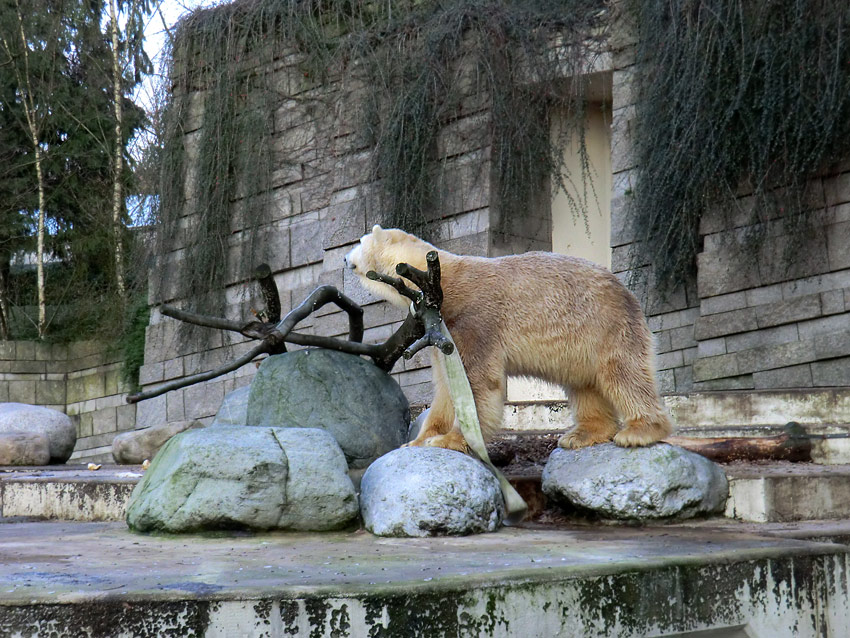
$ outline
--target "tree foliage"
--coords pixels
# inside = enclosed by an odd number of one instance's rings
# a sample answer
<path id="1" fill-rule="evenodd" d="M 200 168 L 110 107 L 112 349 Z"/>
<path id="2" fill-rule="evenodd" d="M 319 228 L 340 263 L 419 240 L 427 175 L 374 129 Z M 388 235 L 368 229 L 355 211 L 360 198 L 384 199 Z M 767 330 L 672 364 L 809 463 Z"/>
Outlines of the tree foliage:
<path id="1" fill-rule="evenodd" d="M 39 210 L 32 144 L 26 145 L 25 88 L 21 78 L 28 78 L 39 129 L 39 147 L 43 160 L 47 238 L 46 250 L 52 258 L 47 279 L 47 302 L 55 312 L 62 308 L 72 320 L 52 327 L 53 338 L 85 338 L 88 330 L 102 334 L 105 327 L 122 324 L 109 315 L 121 309 L 114 305 L 115 273 L 111 255 L 114 249 L 110 200 L 113 181 L 113 82 L 109 41 L 103 29 L 105 3 L 62 0 L 2 0 L 0 31 L 7 45 L 0 53 L 0 158 L 0 261 L 0 299 L 6 307 L 14 332 L 5 337 L 26 338 L 33 335 L 25 308 L 33 303 L 34 286 L 24 258 L 34 250 L 35 222 Z M 129 100 L 129 93 L 139 79 L 132 67 L 125 69 L 122 97 L 126 120 L 121 147 L 122 153 L 143 121 L 144 113 Z M 119 179 L 130 189 L 133 180 L 129 155 Z M 12 36 L 19 27 L 25 34 L 25 44 Z M 21 22 L 17 17 L 16 5 L 20 7 Z"/>

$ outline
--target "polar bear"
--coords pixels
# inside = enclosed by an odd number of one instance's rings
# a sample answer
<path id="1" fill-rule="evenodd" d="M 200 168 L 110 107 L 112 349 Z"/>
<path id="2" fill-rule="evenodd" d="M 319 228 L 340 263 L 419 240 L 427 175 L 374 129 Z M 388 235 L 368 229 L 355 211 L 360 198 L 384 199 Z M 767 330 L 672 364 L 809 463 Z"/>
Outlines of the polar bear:
<path id="1" fill-rule="evenodd" d="M 647 446 L 669 435 L 673 428 L 660 400 L 654 374 L 652 336 L 636 298 L 610 271 L 585 259 L 538 251 L 495 258 L 463 256 L 444 251 L 402 230 L 375 226 L 344 259 L 368 290 L 399 307 L 407 308 L 410 302 L 389 285 L 365 277 L 370 270 L 396 277 L 395 265 L 403 262 L 425 271 L 427 252 L 438 250 L 444 296 L 442 315 L 456 344 L 470 382 L 484 438 L 489 439 L 502 425 L 507 376 L 535 377 L 559 385 L 567 391 L 576 426 L 557 442 L 563 448 L 579 448 L 612 440 L 620 446 Z M 434 446 L 466 451 L 466 443 L 457 425 L 441 358 L 435 355 L 432 364 L 435 393 L 431 408 L 417 438 L 410 445 Z"/>

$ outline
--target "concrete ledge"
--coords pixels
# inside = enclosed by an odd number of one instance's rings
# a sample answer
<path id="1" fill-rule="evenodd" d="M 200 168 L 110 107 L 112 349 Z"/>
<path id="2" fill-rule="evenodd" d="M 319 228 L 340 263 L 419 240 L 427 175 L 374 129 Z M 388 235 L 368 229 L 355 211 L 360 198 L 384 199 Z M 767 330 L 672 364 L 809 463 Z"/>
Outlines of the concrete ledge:
<path id="1" fill-rule="evenodd" d="M 32 517 L 76 521 L 124 521 L 126 507 L 133 489 L 143 474 L 139 466 L 105 466 L 97 471 L 89 471 L 83 466 L 67 466 L 40 468 L 8 468 L 0 474 L 0 517 Z"/>
<path id="2" fill-rule="evenodd" d="M 776 638 L 843 637 L 850 622 L 850 565 L 845 547 L 714 531 L 665 528 L 648 530 L 587 528 L 558 531 L 511 529 L 475 537 L 424 539 L 381 539 L 361 532 L 322 534 L 268 534 L 233 537 L 150 537 L 133 535 L 117 523 L 24 523 L 0 526 L 0 539 L 6 559 L 0 566 L 0 635 L 58 636 L 95 635 L 137 635 L 398 637 L 485 636 L 513 637 L 596 636 L 632 638 L 694 632 L 711 629 L 746 630 L 748 635 Z"/>
<path id="3" fill-rule="evenodd" d="M 829 520 L 850 519 L 850 465 L 824 466 L 805 464 L 780 463 L 772 465 L 725 466 L 729 482 L 729 495 L 724 516 L 744 521 L 757 522 L 782 522 L 812 520 Z"/>

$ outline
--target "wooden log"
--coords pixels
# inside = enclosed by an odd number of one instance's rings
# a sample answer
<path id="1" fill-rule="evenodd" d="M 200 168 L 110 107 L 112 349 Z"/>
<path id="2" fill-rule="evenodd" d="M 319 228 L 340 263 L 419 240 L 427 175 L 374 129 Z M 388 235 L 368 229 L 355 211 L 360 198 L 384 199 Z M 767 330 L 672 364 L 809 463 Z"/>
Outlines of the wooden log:
<path id="1" fill-rule="evenodd" d="M 735 461 L 778 461 L 811 462 L 811 440 L 804 433 L 787 431 L 781 435 L 766 437 L 733 437 L 723 438 L 669 437 L 662 441 L 679 446 L 716 462 L 725 463 Z"/>

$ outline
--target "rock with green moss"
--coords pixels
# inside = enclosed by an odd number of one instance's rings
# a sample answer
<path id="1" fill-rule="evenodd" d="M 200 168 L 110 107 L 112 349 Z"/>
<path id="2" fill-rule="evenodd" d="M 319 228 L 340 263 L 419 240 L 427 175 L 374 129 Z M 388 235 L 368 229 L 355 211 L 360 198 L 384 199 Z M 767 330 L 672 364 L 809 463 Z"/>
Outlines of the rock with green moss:
<path id="1" fill-rule="evenodd" d="M 329 350 L 309 349 L 269 357 L 264 360 L 251 384 L 248 399 L 246 423 L 251 426 L 319 428 L 331 433 L 340 445 L 351 468 L 367 467 L 373 460 L 405 443 L 410 420 L 409 403 L 397 383 L 387 374 L 371 363 L 357 356 Z"/>
<path id="2" fill-rule="evenodd" d="M 186 431 L 170 439 L 160 451 L 131 496 L 127 511 L 127 522 L 131 529 L 143 532 L 192 532 L 221 529 L 254 529 L 332 530 L 347 526 L 358 516 L 358 502 L 354 487 L 348 475 L 345 458 L 332 436 L 322 430 L 232 426 L 222 426 Z"/>
<path id="3" fill-rule="evenodd" d="M 672 518 L 685 518 L 722 511 L 728 494 L 728 483 L 725 475 L 718 465 L 701 456 L 676 446 L 660 444 L 642 448 L 622 448 L 610 442 L 576 450 L 554 449 L 543 471 L 543 491 L 551 499 L 594 512 L 605 518 L 629 520 Z"/>
<path id="4" fill-rule="evenodd" d="M 366 471 L 361 480 L 361 512 L 365 527 L 375 535 L 417 537 L 448 535 L 464 535 L 495 531 L 504 517 L 504 504 L 498 480 L 482 463 L 462 453 L 441 448 L 413 447 L 396 450 L 378 459 Z"/>

